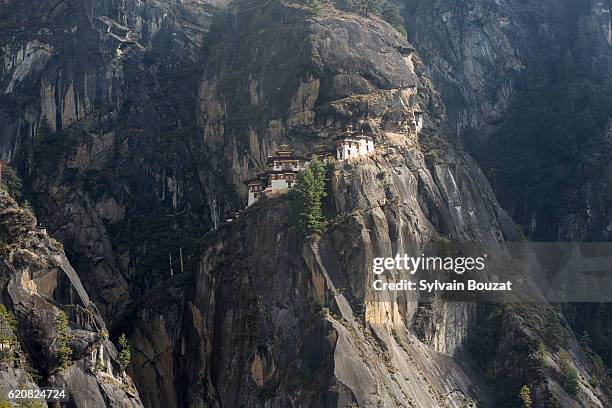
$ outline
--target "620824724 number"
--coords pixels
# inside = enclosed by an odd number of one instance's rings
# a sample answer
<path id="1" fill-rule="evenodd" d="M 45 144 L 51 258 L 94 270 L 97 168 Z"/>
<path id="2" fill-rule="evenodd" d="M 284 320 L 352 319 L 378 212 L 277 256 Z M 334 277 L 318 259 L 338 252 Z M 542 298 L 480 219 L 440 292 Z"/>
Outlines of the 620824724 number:
<path id="1" fill-rule="evenodd" d="M 15 389 L 9 390 L 7 396 L 9 400 L 17 401 L 19 400 L 34 399 L 50 401 L 67 401 L 67 394 L 66 390 L 62 389 L 50 388 L 41 388 L 39 389 Z"/>

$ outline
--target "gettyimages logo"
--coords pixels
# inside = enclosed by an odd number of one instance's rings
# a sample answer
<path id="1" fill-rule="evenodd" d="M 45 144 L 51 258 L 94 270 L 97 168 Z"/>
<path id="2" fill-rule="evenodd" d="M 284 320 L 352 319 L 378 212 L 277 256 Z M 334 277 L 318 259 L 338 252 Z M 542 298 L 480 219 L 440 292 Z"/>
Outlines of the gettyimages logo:
<path id="1" fill-rule="evenodd" d="M 378 275 L 390 270 L 406 271 L 413 275 L 419 270 L 430 271 L 438 271 L 453 272 L 460 275 L 468 271 L 476 270 L 481 271 L 485 269 L 486 253 L 478 257 L 448 257 L 426 256 L 423 254 L 417 257 L 413 257 L 406 254 L 402 255 L 399 254 L 394 257 L 378 257 L 373 259 L 373 270 L 374 274 Z"/>

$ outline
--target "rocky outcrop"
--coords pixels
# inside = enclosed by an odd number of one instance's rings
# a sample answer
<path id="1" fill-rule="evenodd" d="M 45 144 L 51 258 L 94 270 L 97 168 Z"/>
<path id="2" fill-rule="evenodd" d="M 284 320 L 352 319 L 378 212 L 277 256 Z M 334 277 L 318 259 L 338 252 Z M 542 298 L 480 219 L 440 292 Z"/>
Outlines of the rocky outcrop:
<path id="1" fill-rule="evenodd" d="M 108 338 L 106 327 L 95 306 L 89 299 L 77 275 L 68 262 L 60 244 L 48 236 L 44 230 L 37 226 L 36 220 L 29 209 L 21 207 L 5 193 L 0 192 L 0 264 L 1 276 L 0 285 L 4 312 L 2 327 L 9 327 L 2 340 L 7 340 L 7 344 L 2 344 L 2 362 L 0 366 L 3 399 L 11 389 L 37 389 L 42 386 L 65 390 L 66 396 L 75 407 L 97 406 L 122 407 L 142 407 L 133 383 L 120 366 L 115 348 Z M 69 350 L 59 350 L 64 340 Z M 61 315 L 68 316 L 66 327 L 61 319 Z M 60 338 L 60 332 L 66 333 L 67 339 Z M 68 360 L 62 359 L 67 353 L 71 356 Z"/>

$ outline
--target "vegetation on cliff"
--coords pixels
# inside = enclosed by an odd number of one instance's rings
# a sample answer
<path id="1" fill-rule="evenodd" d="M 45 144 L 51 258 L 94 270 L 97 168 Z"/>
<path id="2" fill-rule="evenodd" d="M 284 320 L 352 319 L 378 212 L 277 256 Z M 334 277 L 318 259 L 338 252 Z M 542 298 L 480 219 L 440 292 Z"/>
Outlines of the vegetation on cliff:
<path id="1" fill-rule="evenodd" d="M 14 349 L 18 343 L 17 338 L 14 333 L 16 329 L 16 321 L 13 315 L 4 305 L 0 303 L 0 362 L 11 364 L 13 363 L 14 353 Z"/>
<path id="2" fill-rule="evenodd" d="M 1 173 L 2 177 L 0 180 L 0 191 L 5 192 L 15 199 L 20 199 L 22 194 L 22 182 L 18 175 L 12 167 L 6 164 L 3 164 Z"/>
<path id="3" fill-rule="evenodd" d="M 294 203 L 297 214 L 297 222 L 299 230 L 306 236 L 321 232 L 325 221 L 322 208 L 322 200 L 326 195 L 326 171 L 323 163 L 314 157 L 306 169 L 297 175 L 297 179 L 294 197 Z"/>
<path id="4" fill-rule="evenodd" d="M 66 368 L 72 363 L 72 351 L 69 344 L 70 340 L 70 336 L 68 324 L 68 319 L 66 315 L 63 311 L 60 311 L 56 319 L 55 325 L 56 335 L 55 339 L 57 356 L 59 367 Z"/>
<path id="5" fill-rule="evenodd" d="M 131 349 L 124 333 L 119 337 L 118 341 L 120 349 L 119 348 L 118 358 L 120 365 L 123 370 L 127 367 L 131 360 Z"/>

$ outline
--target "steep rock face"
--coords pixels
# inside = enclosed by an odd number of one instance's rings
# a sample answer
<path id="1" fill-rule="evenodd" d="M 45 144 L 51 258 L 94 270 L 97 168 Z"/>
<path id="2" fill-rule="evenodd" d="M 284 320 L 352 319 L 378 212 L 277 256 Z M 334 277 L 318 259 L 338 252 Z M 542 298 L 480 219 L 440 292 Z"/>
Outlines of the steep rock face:
<path id="1" fill-rule="evenodd" d="M 211 37 L 218 40 L 210 44 L 207 51 L 209 58 L 199 89 L 199 122 L 203 130 L 204 143 L 212 152 L 212 156 L 231 160 L 220 164 L 224 170 L 231 170 L 235 186 L 241 186 L 245 177 L 264 167 L 266 159 L 282 141 L 302 149 L 307 142 L 309 148 L 314 144 L 328 142 L 328 138 L 349 124 L 357 125 L 363 123 L 368 114 L 377 115 L 388 109 L 384 126 L 403 130 L 412 123 L 404 117 L 404 122 L 394 121 L 392 116 L 403 102 L 410 109 L 418 108 L 415 97 L 418 82 L 411 66 L 411 49 L 391 27 L 376 22 L 358 23 L 367 21 L 353 15 L 330 10 L 313 23 L 307 16 L 309 12 L 301 7 L 291 6 L 282 8 L 266 8 L 259 14 L 245 20 L 236 34 L 224 28 L 213 31 Z"/>
<path id="2" fill-rule="evenodd" d="M 451 127 L 459 134 L 468 127 L 478 131 L 470 137 L 486 138 L 493 131 L 496 124 L 504 118 L 518 92 L 527 86 L 543 86 L 547 80 L 554 79 L 555 71 L 554 62 L 561 63 L 567 51 L 575 52 L 585 76 L 607 76 L 610 69 L 610 3 L 606 1 L 521 1 L 507 0 L 494 2 L 476 1 L 467 3 L 450 0 L 431 1 L 405 0 L 409 34 L 426 63 L 428 72 L 442 95 L 447 106 Z M 464 140 L 468 144 L 474 141 Z"/>
<path id="3" fill-rule="evenodd" d="M 150 406 L 197 406 L 199 400 L 205 405 L 256 406 L 412 406 L 419 407 L 462 406 L 478 400 L 481 406 L 500 406 L 507 394 L 497 401 L 483 375 L 468 354 L 470 338 L 480 318 L 476 304 L 436 302 L 402 294 L 392 301 L 365 296 L 372 279 L 372 258 L 421 249 L 444 233 L 456 240 L 472 240 L 487 246 L 491 255 L 505 246 L 504 239 L 512 239 L 515 230 L 496 203 L 482 175 L 474 180 L 472 160 L 449 149 L 443 152 L 448 162 L 435 164 L 425 161 L 420 147 L 395 145 L 390 153 L 336 166 L 331 173 L 329 205 L 338 215 L 319 238 L 303 242 L 294 227 L 288 198 L 283 196 L 256 204 L 237 219 L 207 236 L 197 274 L 175 279 L 168 289 L 154 294 L 137 308 L 132 341 L 143 346 L 135 354 L 134 377 L 141 388 L 151 393 L 144 398 Z M 542 341 L 521 318 L 542 312 L 508 314 L 487 357 L 497 361 L 493 375 L 523 381 L 523 366 L 516 364 L 517 358 L 531 359 L 526 341 Z M 564 407 L 577 403 L 561 387 L 553 369 L 546 369 L 547 387 L 533 394 L 541 406 L 547 406 L 547 395 L 554 393 Z M 605 407 L 605 397 L 584 382 L 578 404 Z M 590 378 L 590 369 L 573 338 L 570 347 L 577 353 L 573 362 L 585 379 Z M 553 367 L 557 358 L 553 352 L 545 352 Z M 459 207 L 447 199 L 450 194 L 462 203 Z M 450 178 L 457 184 L 452 188 L 444 181 Z M 380 173 L 389 174 L 383 183 L 379 178 Z"/>
<path id="4" fill-rule="evenodd" d="M 443 117 L 443 109 L 420 70 L 420 63 L 405 40 L 384 22 L 332 11 L 314 20 L 302 7 L 274 5 L 241 23 L 237 33 L 219 28 L 210 34 L 220 39 L 208 48 L 209 61 L 199 88 L 200 107 L 199 120 L 210 157 L 239 190 L 243 180 L 263 168 L 266 156 L 285 141 L 303 152 L 328 142 L 349 124 L 367 127 L 376 134 L 382 157 L 338 168 L 334 178 L 333 209 L 346 218 L 318 243 L 302 245 L 287 222 L 286 201 L 263 205 L 265 210 L 255 210 L 236 224 L 211 234 L 194 276 L 177 278 L 172 288 L 154 295 L 140 306 L 132 341 L 144 346 L 136 351 L 134 367 L 155 366 L 155 370 L 133 370 L 140 388 L 150 393 L 143 396 L 150 406 L 181 406 L 195 403 L 255 406 L 267 401 L 275 406 L 294 405 L 304 399 L 314 406 L 341 406 L 352 403 L 393 405 L 397 403 L 437 406 L 445 400 L 458 407 L 470 396 L 488 400 L 487 391 L 452 359 L 436 354 L 435 349 L 453 355 L 463 346 L 469 330 L 469 305 L 446 305 L 440 313 L 449 327 L 437 325 L 428 349 L 407 330 L 416 312 L 415 304 L 404 298 L 402 314 L 396 310 L 389 321 L 380 303 L 365 307 L 364 290 L 372 254 L 365 254 L 370 246 L 383 248 L 389 253 L 420 245 L 441 233 L 467 239 L 492 234 L 506 222 L 512 235 L 511 222 L 500 212 L 481 175 L 476 183 L 468 180 L 471 171 L 479 174 L 470 159 L 452 151 L 436 131 Z M 420 137 L 415 133 L 414 110 L 427 106 L 429 130 Z M 381 358 L 391 346 L 397 353 L 388 364 L 401 366 L 401 374 L 393 381 Z M 356 293 L 335 298 L 330 293 L 349 284 Z M 404 353 L 414 354 L 413 366 L 401 361 Z M 444 380 L 436 374 L 447 369 L 457 373 Z M 394 343 L 389 324 L 398 329 L 398 343 Z M 450 315 L 463 317 L 463 324 L 456 325 Z M 416 349 L 436 360 L 430 364 Z M 380 345 L 371 336 L 381 336 Z M 424 377 L 417 380 L 415 369 Z"/>
<path id="5" fill-rule="evenodd" d="M 169 5 L 164 1 L 147 3 L 112 1 L 93 2 L 76 5 L 66 1 L 26 2 L 15 2 L 2 10 L 2 90 L 4 101 L 12 104 L 3 106 L 9 122 L 3 121 L 3 158 L 9 159 L 18 154 L 27 138 L 35 138 L 40 122 L 43 117 L 49 122 L 52 130 L 61 130 L 99 110 L 102 115 L 118 113 L 127 95 L 124 89 L 127 71 L 121 62 L 121 58 L 136 51 L 151 42 L 164 23 L 164 17 L 171 10 Z"/>
<path id="6" fill-rule="evenodd" d="M 444 213 L 449 211 L 433 178 L 420 183 L 403 160 L 413 162 L 401 148 L 393 165 L 385 158 L 372 158 L 345 168 L 338 168 L 334 177 L 340 183 L 333 188 L 333 200 L 341 203 L 352 189 L 352 201 L 360 203 L 341 210 L 343 220 L 331 226 L 318 241 L 302 243 L 290 222 L 286 197 L 257 205 L 235 221 L 210 235 L 204 248 L 199 272 L 191 278 L 191 288 L 184 281 L 140 306 L 132 341 L 147 346 L 135 354 L 135 367 L 154 366 L 155 370 L 134 370 L 140 389 L 158 390 L 145 398 L 151 406 L 173 406 L 194 405 L 201 399 L 206 405 L 253 406 L 325 406 L 368 405 L 434 407 L 446 405 L 461 406 L 472 398 L 492 405 L 491 397 L 476 369 L 450 357 L 464 346 L 474 313 L 470 305 L 456 304 L 440 305 L 436 311 L 446 323 L 432 325 L 430 346 L 420 342 L 411 327 L 417 313 L 417 299 L 402 298 L 392 303 L 365 298 L 365 290 L 371 278 L 370 265 L 374 254 L 387 255 L 420 246 L 437 234 L 436 228 L 424 213 L 422 206 Z M 403 171 L 407 179 L 396 178 L 387 185 L 377 182 L 376 175 L 381 171 Z M 418 199 L 418 187 L 434 190 L 432 199 Z M 468 191 L 477 187 L 458 176 L 458 184 Z M 398 201 L 386 198 L 389 192 L 399 192 Z M 453 320 L 453 315 L 465 315 L 463 322 Z M 428 169 L 421 169 L 422 177 L 432 176 Z"/>
<path id="7" fill-rule="evenodd" d="M 77 407 L 95 406 L 130 407 L 142 407 L 138 394 L 131 380 L 120 367 L 114 346 L 104 334 L 106 327 L 95 306 L 89 299 L 77 275 L 68 262 L 58 242 L 50 238 L 43 229 L 37 227 L 36 220 L 28 210 L 20 206 L 3 191 L 0 195 L 0 229 L 2 244 L 0 261 L 2 301 L 16 321 L 14 327 L 4 320 L 2 327 L 10 327 L 8 338 L 13 339 L 8 350 L 3 344 L 3 360 L 0 369 L 3 398 L 10 389 L 35 389 L 42 386 L 64 389 L 69 400 Z M 72 358 L 63 368 L 59 360 L 60 330 L 65 330 L 68 337 Z M 64 328 L 59 322 L 60 310 L 68 315 L 69 326 Z M 31 376 L 36 375 L 36 384 Z M 0 318 L 5 320 L 8 315 Z"/>
<path id="8" fill-rule="evenodd" d="M 209 26 L 211 6 L 201 1 L 164 2 L 110 1 L 101 2 L 15 2 L 0 11 L 3 24 L 0 28 L 0 67 L 1 109 L 0 142 L 2 158 L 13 162 L 19 167 L 35 197 L 34 203 L 45 224 L 66 246 L 68 254 L 107 318 L 112 318 L 135 296 L 154 284 L 161 262 L 182 248 L 188 257 L 188 239 L 176 229 L 207 230 L 213 223 L 198 179 L 200 171 L 194 156 L 198 145 L 193 129 L 195 125 L 193 83 L 203 36 Z"/>
<path id="9" fill-rule="evenodd" d="M 411 38 L 427 66 L 427 71 L 441 94 L 449 114 L 449 122 L 455 137 L 474 155 L 489 178 L 502 204 L 530 237 L 539 240 L 610 240 L 608 227 L 612 219 L 609 170 L 610 150 L 608 131 L 612 106 L 610 73 L 612 69 L 612 40 L 610 36 L 612 2 L 599 0 L 583 1 L 475 1 L 467 3 L 449 0 L 433 1 L 405 0 L 404 4 Z"/>

